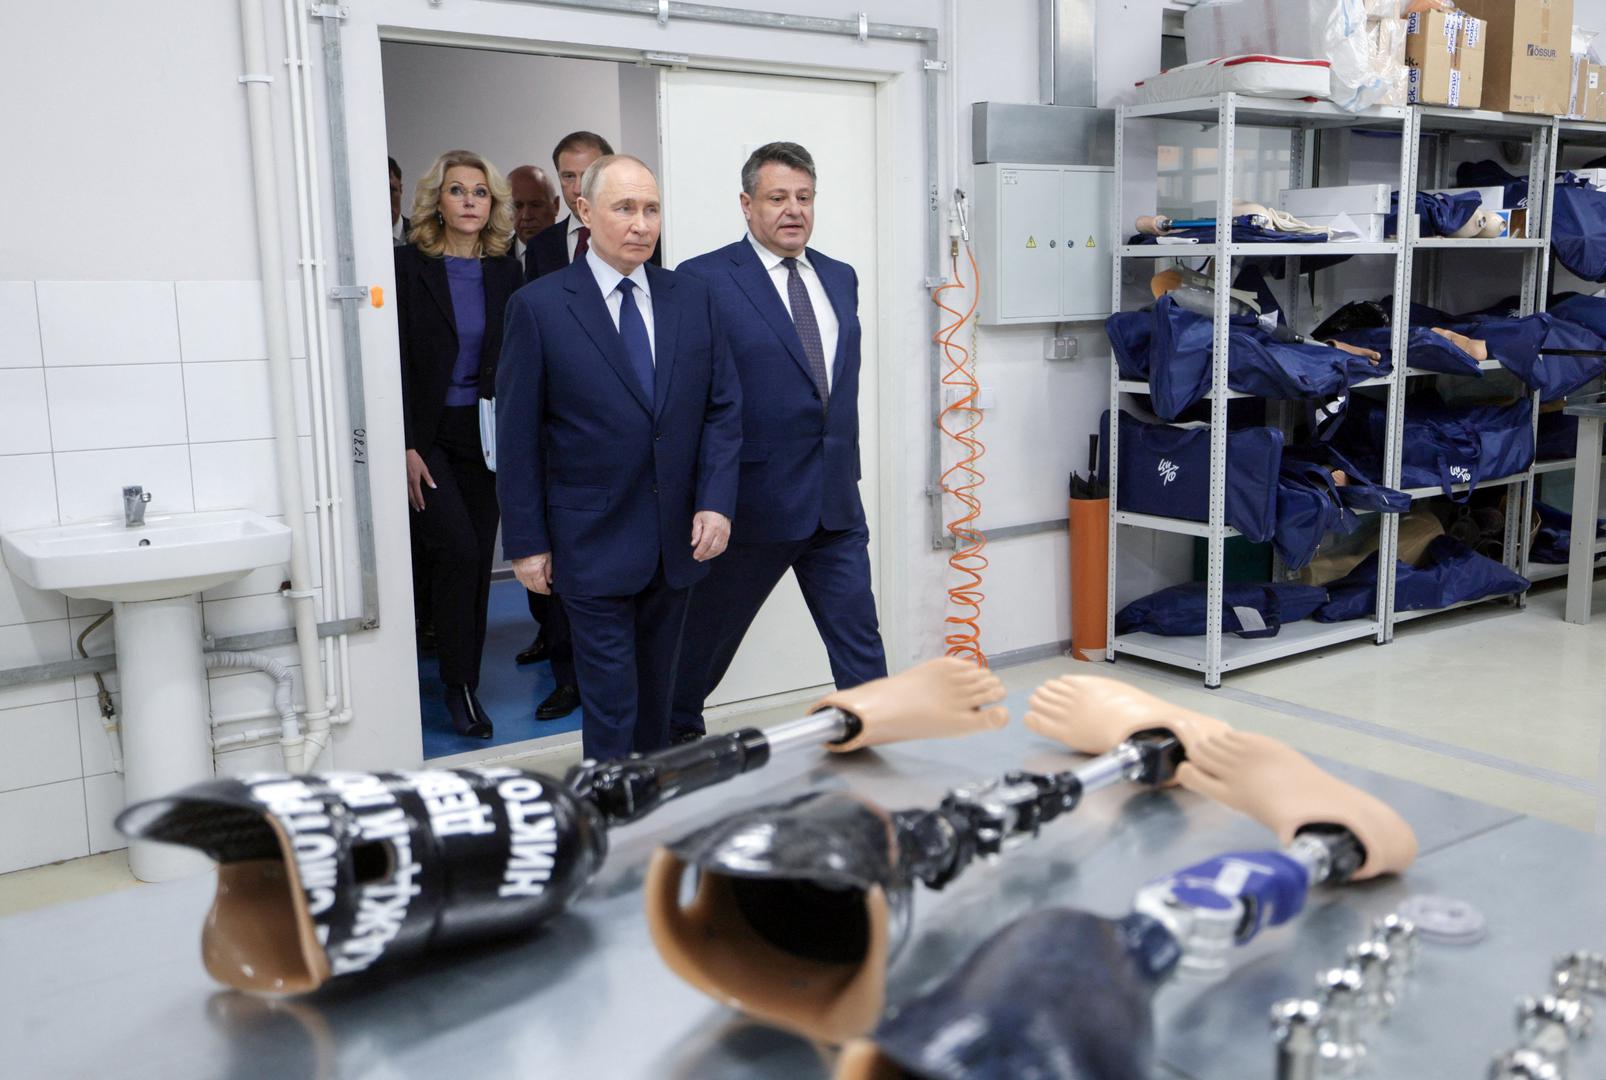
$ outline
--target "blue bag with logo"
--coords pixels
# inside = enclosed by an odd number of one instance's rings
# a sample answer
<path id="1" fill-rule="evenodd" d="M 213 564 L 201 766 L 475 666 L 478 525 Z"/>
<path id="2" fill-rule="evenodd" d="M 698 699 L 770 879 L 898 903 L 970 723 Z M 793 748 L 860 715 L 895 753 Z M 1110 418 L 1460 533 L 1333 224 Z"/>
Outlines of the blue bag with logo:
<path id="1" fill-rule="evenodd" d="M 1441 534 L 1430 543 L 1425 552 L 1423 569 L 1402 561 L 1396 563 L 1395 612 L 1433 610 L 1468 601 L 1524 592 L 1531 586 L 1528 580 L 1499 562 L 1482 555 L 1453 537 Z M 1344 577 L 1327 585 L 1331 599 L 1314 614 L 1318 622 L 1334 622 L 1371 617 L 1377 609 L 1378 554 L 1374 552 Z"/>
<path id="2" fill-rule="evenodd" d="M 1275 636 L 1283 625 L 1308 618 L 1328 600 L 1328 590 L 1322 587 L 1291 584 L 1226 583 L 1223 595 L 1222 629 L 1244 638 L 1265 638 Z M 1164 636 L 1199 636 L 1206 632 L 1207 591 L 1205 583 L 1197 582 L 1170 587 L 1136 600 L 1122 608 L 1116 615 L 1117 634 L 1146 632 Z"/>
<path id="3" fill-rule="evenodd" d="M 1204 522 L 1209 521 L 1210 430 L 1203 427 L 1182 428 L 1146 423 L 1123 411 L 1119 416 L 1120 476 L 1115 491 L 1117 510 Z M 1276 528 L 1277 483 L 1283 448 L 1283 433 L 1273 428 L 1252 427 L 1228 432 L 1225 513 L 1225 522 L 1255 543 L 1271 540 Z"/>
<path id="4" fill-rule="evenodd" d="M 1305 567 L 1315 555 L 1323 538 L 1330 532 L 1349 533 L 1359 526 L 1359 520 L 1343 500 L 1340 487 L 1335 484 L 1331 470 L 1311 461 L 1285 456 L 1279 473 L 1276 530 L 1273 540 L 1274 547 L 1288 568 L 1294 570 Z"/>

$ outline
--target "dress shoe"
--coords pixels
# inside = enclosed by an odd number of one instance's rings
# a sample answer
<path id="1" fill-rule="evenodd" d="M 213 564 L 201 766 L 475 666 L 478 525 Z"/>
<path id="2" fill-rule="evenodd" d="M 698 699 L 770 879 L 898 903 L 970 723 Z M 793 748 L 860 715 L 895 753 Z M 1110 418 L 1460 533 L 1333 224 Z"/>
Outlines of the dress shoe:
<path id="1" fill-rule="evenodd" d="M 580 706 L 581 702 L 577 687 L 572 685 L 563 685 L 557 687 L 550 695 L 537 706 L 535 714 L 537 720 L 544 721 L 559 719 L 572 713 Z"/>
<path id="2" fill-rule="evenodd" d="M 459 735 L 473 738 L 490 739 L 493 734 L 492 724 L 470 689 L 463 684 L 446 684 L 445 702 L 454 730 Z"/>
<path id="3" fill-rule="evenodd" d="M 543 634 L 538 634 L 529 647 L 517 654 L 515 658 L 517 665 L 523 665 L 541 662 L 550 659 L 551 652 Z"/>
<path id="4" fill-rule="evenodd" d="M 705 733 L 693 731 L 680 731 L 671 735 L 671 745 L 679 745 L 698 741 L 704 737 Z"/>

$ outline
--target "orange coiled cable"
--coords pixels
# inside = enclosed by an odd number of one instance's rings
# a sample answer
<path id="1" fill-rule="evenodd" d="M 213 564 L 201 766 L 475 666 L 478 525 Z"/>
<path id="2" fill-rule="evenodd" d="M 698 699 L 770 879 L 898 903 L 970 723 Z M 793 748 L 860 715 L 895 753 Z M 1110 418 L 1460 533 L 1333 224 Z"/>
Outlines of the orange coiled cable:
<path id="1" fill-rule="evenodd" d="M 931 300 L 954 320 L 939 329 L 933 340 L 941 345 L 948 366 L 941 376 L 941 385 L 961 390 L 957 399 L 942 408 L 936 420 L 941 432 L 964 448 L 962 458 L 940 474 L 940 491 L 957 499 L 966 512 L 945 525 L 954 538 L 955 550 L 948 562 L 963 578 L 948 590 L 950 610 L 944 621 L 951 629 L 945 636 L 947 655 L 968 658 L 984 668 L 989 664 L 981 646 L 980 614 L 985 595 L 981 590 L 982 572 L 989 564 L 982 552 L 986 544 L 985 536 L 974 523 L 980 518 L 981 502 L 976 490 L 986 481 L 977 464 L 986 451 L 977 434 L 983 415 L 977 404 L 979 388 L 974 369 L 975 330 L 972 326 L 972 351 L 968 351 L 954 339 L 975 313 L 979 302 L 979 289 L 972 288 L 969 306 L 962 312 L 943 303 L 942 293 L 966 287 L 959 273 L 957 242 L 951 250 L 952 281 L 934 288 Z M 968 243 L 964 246 L 974 283 L 979 286 L 979 269 Z"/>

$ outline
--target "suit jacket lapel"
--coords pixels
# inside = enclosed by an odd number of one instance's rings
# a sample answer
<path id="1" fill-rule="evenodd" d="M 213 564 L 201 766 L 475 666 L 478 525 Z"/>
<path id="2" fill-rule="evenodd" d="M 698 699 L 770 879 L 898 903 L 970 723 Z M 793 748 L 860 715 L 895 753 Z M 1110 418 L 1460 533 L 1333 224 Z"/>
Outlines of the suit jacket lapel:
<path id="1" fill-rule="evenodd" d="M 563 285 L 570 294 L 569 306 L 582 328 L 602 353 L 606 361 L 640 405 L 651 414 L 653 409 L 627 355 L 623 342 L 613 321 L 596 280 L 585 261 L 578 261 L 562 272 L 567 275 Z"/>
<path id="2" fill-rule="evenodd" d="M 423 263 L 421 275 L 426 290 L 439 306 L 454 337 L 456 336 L 455 312 L 452 304 L 444 257 L 420 256 Z"/>
<path id="3" fill-rule="evenodd" d="M 655 417 L 663 411 L 673 373 L 679 325 L 679 307 L 671 295 L 674 284 L 673 275 L 648 265 L 647 274 L 652 296 L 654 355 Z"/>
<path id="4" fill-rule="evenodd" d="M 743 238 L 733 255 L 732 277 L 780 340 L 812 384 L 814 377 L 795 325 L 782 301 L 770 275 L 749 241 Z"/>
<path id="5" fill-rule="evenodd" d="M 856 317 L 856 312 L 850 305 L 850 297 L 845 281 L 840 279 L 834 266 L 827 269 L 827 264 L 811 252 L 811 262 L 820 278 L 823 287 L 835 313 L 838 324 L 838 331 L 835 355 L 832 359 L 831 375 L 833 386 L 842 374 L 842 368 L 845 361 L 850 322 Z"/>

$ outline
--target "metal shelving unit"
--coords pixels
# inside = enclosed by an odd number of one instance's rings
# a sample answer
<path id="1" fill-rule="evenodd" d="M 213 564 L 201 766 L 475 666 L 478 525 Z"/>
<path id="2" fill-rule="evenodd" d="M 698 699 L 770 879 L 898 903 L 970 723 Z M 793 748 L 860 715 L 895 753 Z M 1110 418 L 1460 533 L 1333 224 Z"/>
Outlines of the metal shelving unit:
<path id="1" fill-rule="evenodd" d="M 1236 134 L 1240 126 L 1289 129 L 1292 185 L 1312 187 L 1315 177 L 1314 132 L 1351 127 L 1400 132 L 1399 188 L 1406 236 L 1380 243 L 1244 244 L 1227 242 L 1218 223 L 1216 243 L 1116 246 L 1113 310 L 1122 310 L 1124 260 L 1214 258 L 1216 302 L 1210 401 L 1211 462 L 1208 522 L 1197 522 L 1120 512 L 1111 513 L 1107 659 L 1126 653 L 1202 673 L 1207 687 L 1219 686 L 1223 672 L 1367 637 L 1381 644 L 1392 640 L 1396 624 L 1437 613 L 1433 610 L 1394 614 L 1395 574 L 1381 572 L 1374 617 L 1339 624 L 1299 623 L 1285 625 L 1275 638 L 1248 640 L 1222 634 L 1225 540 L 1238 533 L 1225 524 L 1227 402 L 1251 396 L 1228 390 L 1228 293 L 1237 257 L 1286 257 L 1292 280 L 1297 281 L 1299 259 L 1323 255 L 1373 255 L 1393 258 L 1393 356 L 1404 359 L 1418 252 L 1428 270 L 1422 281 L 1424 297 L 1434 296 L 1439 278 L 1439 252 L 1512 253 L 1522 256 L 1521 312 L 1543 311 L 1549 276 L 1550 221 L 1559 126 L 1553 118 L 1433 107 L 1382 108 L 1352 115 L 1327 104 L 1249 99 L 1229 93 L 1207 98 L 1120 108 L 1117 113 L 1115 159 L 1118 222 L 1133 220 L 1119 201 L 1124 190 L 1126 128 L 1133 121 L 1190 121 L 1215 126 L 1217 135 L 1217 222 L 1231 222 Z M 1424 135 L 1432 147 L 1432 189 L 1449 186 L 1447 148 L 1457 137 L 1491 137 L 1530 144 L 1530 190 L 1542 193 L 1537 203 L 1530 198 L 1527 237 L 1465 240 L 1418 236 L 1414 208 Z M 1116 635 L 1114 621 L 1120 602 L 1117 555 L 1122 527 L 1136 527 L 1206 539 L 1206 633 L 1199 637 L 1162 637 L 1143 633 Z M 1354 385 L 1387 387 L 1386 485 L 1400 487 L 1406 389 L 1411 379 L 1429 376 L 1398 361 L 1391 375 Z M 1514 476 L 1480 481 L 1477 488 L 1504 486 L 1520 491 L 1521 515 L 1507 513 L 1504 551 L 1512 569 L 1528 569 L 1527 533 L 1537 473 L 1565 467 L 1564 463 L 1546 463 Z M 1147 383 L 1122 379 L 1112 356 L 1110 388 L 1110 457 L 1112 497 L 1120 483 L 1118 415 L 1123 396 L 1147 393 Z M 1380 525 L 1379 566 L 1393 568 L 1398 548 L 1398 517 L 1384 514 Z M 1606 147 L 1606 124 L 1582 125 Z M 1443 494 L 1436 486 L 1410 492 L 1421 499 Z M 1299 288 L 1287 311 L 1291 322 L 1298 320 Z M 1498 360 L 1480 363 L 1482 371 L 1500 367 Z"/>
<path id="2" fill-rule="evenodd" d="M 1295 282 L 1300 258 L 1324 255 L 1379 255 L 1394 259 L 1394 356 L 1405 355 L 1410 246 L 1403 242 L 1243 244 L 1229 242 L 1234 194 L 1234 154 L 1239 126 L 1287 129 L 1290 133 L 1291 178 L 1297 186 L 1311 186 L 1315 176 L 1314 133 L 1321 130 L 1360 127 L 1401 131 L 1400 180 L 1401 190 L 1414 191 L 1416 110 L 1391 106 L 1353 115 L 1326 103 L 1263 100 L 1226 93 L 1214 97 L 1118 108 L 1115 150 L 1116 217 L 1124 225 L 1134 217 L 1123 209 L 1126 127 L 1133 121 L 1185 121 L 1213 124 L 1217 132 L 1217 235 L 1215 244 L 1118 245 L 1115 251 L 1113 310 L 1122 310 L 1124 260 L 1214 258 L 1215 299 L 1210 428 L 1209 520 L 1198 522 L 1116 511 L 1111 514 L 1106 658 L 1128 654 L 1200 672 L 1207 687 L 1220 686 L 1222 673 L 1362 638 L 1386 641 L 1385 598 L 1381 587 L 1374 618 L 1331 625 L 1304 622 L 1287 625 L 1272 639 L 1243 639 L 1222 633 L 1225 540 L 1239 533 L 1225 524 L 1227 401 L 1248 396 L 1228 389 L 1228 304 L 1235 259 L 1246 256 L 1286 258 Z M 1114 622 L 1119 603 L 1118 552 L 1122 527 L 1135 527 L 1204 538 L 1207 546 L 1206 633 L 1199 637 L 1164 637 L 1142 633 L 1116 635 Z M 1145 393 L 1146 383 L 1122 379 L 1112 356 L 1110 384 L 1110 448 L 1112 499 L 1120 483 L 1118 417 L 1123 395 Z M 1391 375 L 1366 384 L 1388 386 L 1391 417 L 1402 407 L 1405 372 L 1399 365 Z M 1392 566 L 1394 533 L 1385 528 L 1380 535 L 1382 558 Z M 1399 424 L 1390 424 L 1388 458 L 1396 461 Z M 1290 321 L 1298 319 L 1298 288 L 1289 309 Z"/>

